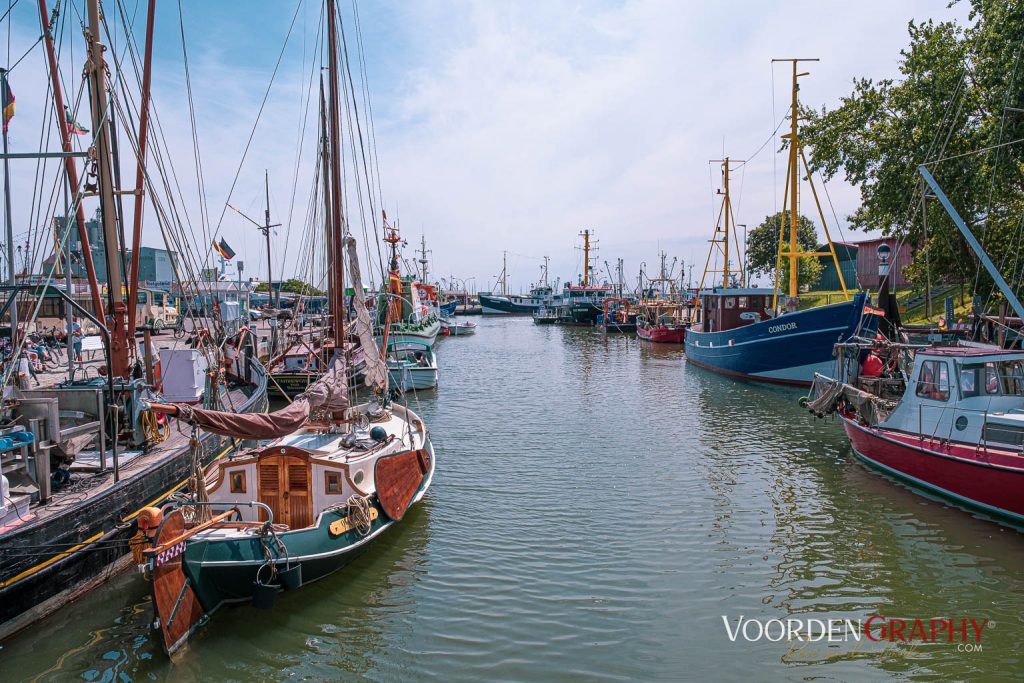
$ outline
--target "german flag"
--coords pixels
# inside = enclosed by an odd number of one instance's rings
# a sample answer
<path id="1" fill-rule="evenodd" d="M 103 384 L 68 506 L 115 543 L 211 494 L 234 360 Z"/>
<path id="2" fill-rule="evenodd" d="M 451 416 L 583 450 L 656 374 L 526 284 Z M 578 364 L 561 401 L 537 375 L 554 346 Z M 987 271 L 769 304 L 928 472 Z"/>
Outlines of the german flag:
<path id="1" fill-rule="evenodd" d="M 869 305 L 865 305 L 863 310 L 864 314 L 869 315 L 874 315 L 884 317 L 885 315 L 885 311 L 881 309 L 873 307 Z"/>
<path id="2" fill-rule="evenodd" d="M 2 101 L 2 120 L 3 132 L 7 131 L 9 121 L 15 116 L 15 97 L 7 81 L 6 76 L 2 80 L 2 92 L 0 92 L 0 101 Z"/>
<path id="3" fill-rule="evenodd" d="M 227 260 L 232 259 L 236 254 L 222 237 L 220 241 L 214 240 L 212 244 L 214 250 L 222 257 Z"/>

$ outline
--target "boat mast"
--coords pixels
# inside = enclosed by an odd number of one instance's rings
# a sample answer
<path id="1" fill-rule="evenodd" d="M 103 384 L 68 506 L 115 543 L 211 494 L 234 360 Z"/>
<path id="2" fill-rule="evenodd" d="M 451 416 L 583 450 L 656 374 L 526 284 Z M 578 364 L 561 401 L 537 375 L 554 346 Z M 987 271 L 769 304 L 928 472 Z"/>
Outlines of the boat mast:
<path id="1" fill-rule="evenodd" d="M 323 77 L 321 73 L 320 83 L 321 172 L 323 185 L 325 241 L 327 254 L 328 308 L 333 309 L 337 284 L 335 283 L 333 269 L 329 266 L 334 262 L 333 244 L 331 239 L 332 213 L 332 208 L 330 172 L 330 155 L 328 137 L 327 108 L 325 97 L 323 81 Z"/>
<path id="2" fill-rule="evenodd" d="M 789 258 L 789 282 L 788 293 L 789 297 L 798 297 L 798 267 L 800 258 L 808 256 L 832 256 L 845 298 L 849 298 L 835 248 L 831 238 L 802 147 L 798 129 L 799 115 L 798 93 L 799 89 L 799 77 L 809 75 L 809 72 L 797 72 L 799 62 L 816 62 L 820 60 L 815 59 L 773 59 L 772 62 L 792 62 L 791 123 L 790 132 L 781 137 L 789 141 L 789 157 L 784 197 L 783 216 L 780 228 L 780 239 L 777 263 L 781 264 L 781 257 Z M 830 250 L 806 252 L 801 251 L 798 239 L 799 221 L 799 194 L 798 189 L 801 178 L 801 162 L 810 187 L 819 218 Z M 780 268 L 777 268 L 773 310 L 777 308 Z M 785 248 L 785 229 L 787 214 L 789 227 L 788 238 L 788 252 Z"/>
<path id="3" fill-rule="evenodd" d="M 547 287 L 549 286 L 549 257 L 544 255 L 543 277 L 542 281 L 544 286 Z"/>
<path id="4" fill-rule="evenodd" d="M 344 282 L 343 247 L 344 219 L 341 198 L 341 177 L 339 145 L 341 130 L 339 108 L 338 78 L 339 74 L 337 54 L 336 0 L 327 0 L 329 74 L 330 136 L 330 153 L 332 210 L 331 237 L 332 252 L 335 257 L 331 267 L 334 271 L 335 289 L 332 310 L 334 325 L 334 337 L 336 348 L 343 349 L 344 337 L 344 300 L 345 286 Z"/>
<path id="5" fill-rule="evenodd" d="M 8 134 L 7 123 L 5 120 L 2 132 L 2 143 L 4 158 L 4 179 L 5 219 L 8 267 L 8 285 L 12 287 L 16 285 L 16 273 L 14 259 L 14 250 L 13 227 L 10 186 L 10 177 L 8 153 Z M 11 333 L 10 340 L 12 349 L 17 348 L 17 330 L 18 326 L 17 309 L 17 290 L 11 290 L 10 305 L 9 304 Z M 0 69 L 0 93 L 6 94 L 8 90 L 7 69 Z"/>
<path id="6" fill-rule="evenodd" d="M 265 168 L 265 191 L 266 197 L 265 220 L 264 225 L 261 229 L 264 234 L 266 242 L 267 260 L 268 294 L 270 304 L 272 308 L 280 308 L 280 289 L 275 299 L 272 283 L 271 233 L 271 229 L 280 224 L 271 224 L 271 217 L 269 199 L 269 170 Z"/>
<path id="7" fill-rule="evenodd" d="M 133 334 L 135 329 L 137 315 L 136 310 L 138 299 L 142 220 L 143 216 L 145 167 L 148 136 L 150 93 L 155 7 L 156 0 L 149 0 L 146 30 L 139 126 L 137 166 L 132 239 L 131 266 L 129 276 L 128 330 Z"/>
<path id="8" fill-rule="evenodd" d="M 584 239 L 584 262 L 583 287 L 587 287 L 589 284 L 590 260 L 590 233 L 589 229 L 584 229 L 580 234 Z"/>
<path id="9" fill-rule="evenodd" d="M 101 40 L 101 26 L 99 0 L 90 0 L 88 7 L 88 29 L 86 33 L 89 57 L 86 69 L 89 76 L 93 126 L 96 133 L 96 159 L 105 255 L 107 270 L 110 331 L 110 359 L 112 376 L 128 378 L 130 370 L 127 319 L 127 308 L 123 300 L 123 281 L 119 256 L 120 252 L 114 189 L 109 120 L 112 112 L 107 109 L 108 97 L 105 78 L 106 65 L 103 53 L 106 49 Z"/>
<path id="10" fill-rule="evenodd" d="M 507 282 L 507 250 L 503 250 L 503 268 L 501 272 L 500 278 L 501 282 L 501 295 L 506 297 L 508 293 Z"/>
<path id="11" fill-rule="evenodd" d="M 70 130 L 66 118 L 67 109 L 64 102 L 51 29 L 51 19 L 45 0 L 38 0 L 39 9 L 54 101 L 54 109 L 64 157 L 65 170 L 68 184 L 72 191 L 77 191 L 79 187 L 79 177 L 73 153 Z M 81 200 L 76 202 L 76 221 L 86 275 L 89 282 L 91 296 L 97 320 L 105 319 L 104 307 L 96 274 L 89 237 L 85 224 L 85 212 Z"/>
<path id="12" fill-rule="evenodd" d="M 425 235 L 421 235 L 421 245 L 419 262 L 421 267 L 421 272 L 422 282 L 425 284 L 429 284 L 428 279 L 428 262 L 427 255 L 428 251 L 426 248 Z"/>

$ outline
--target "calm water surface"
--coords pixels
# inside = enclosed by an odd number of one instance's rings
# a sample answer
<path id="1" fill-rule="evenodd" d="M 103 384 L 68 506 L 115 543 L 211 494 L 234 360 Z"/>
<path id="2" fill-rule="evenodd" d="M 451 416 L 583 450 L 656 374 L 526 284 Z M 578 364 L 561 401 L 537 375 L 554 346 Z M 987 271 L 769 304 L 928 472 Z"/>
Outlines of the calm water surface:
<path id="1" fill-rule="evenodd" d="M 681 349 L 652 346 L 619 335 L 606 338 L 589 330 L 534 326 L 529 319 L 481 319 L 477 336 L 438 341 L 442 387 L 417 398 L 437 448 L 438 474 L 426 500 L 358 562 L 329 579 L 281 597 L 272 613 L 239 606 L 219 612 L 172 666 L 148 632 L 150 609 L 145 584 L 135 573 L 114 577 L 103 587 L 0 649 L 2 680 L 420 680 L 512 681 L 958 678 L 1020 677 L 1024 671 L 1024 535 L 909 491 L 856 463 L 838 424 L 811 418 L 797 406 L 798 391 L 749 385 L 687 366 Z M 722 619 L 808 617 L 864 619 L 871 615 L 990 618 L 981 653 L 963 653 L 948 644 L 907 647 L 839 643 L 792 648 L 786 643 L 729 641 Z"/>

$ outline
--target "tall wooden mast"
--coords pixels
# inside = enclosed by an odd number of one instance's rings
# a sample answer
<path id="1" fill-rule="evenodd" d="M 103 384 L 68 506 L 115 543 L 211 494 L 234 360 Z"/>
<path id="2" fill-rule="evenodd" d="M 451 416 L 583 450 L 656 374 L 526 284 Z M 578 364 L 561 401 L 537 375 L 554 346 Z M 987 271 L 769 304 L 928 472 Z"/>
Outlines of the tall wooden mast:
<path id="1" fill-rule="evenodd" d="M 116 377 L 128 377 L 130 371 L 127 320 L 127 310 L 123 298 L 123 281 L 121 269 L 119 232 L 117 226 L 111 140 L 109 120 L 112 113 L 107 106 L 109 102 L 106 85 L 106 66 L 102 39 L 99 0 L 91 0 L 88 4 L 88 27 L 86 34 L 89 55 L 86 69 L 90 82 L 90 92 L 93 127 L 96 134 L 96 162 L 107 274 L 108 289 L 110 346 L 109 351 L 112 375 Z"/>
<path id="2" fill-rule="evenodd" d="M 339 143 L 341 132 L 339 108 L 339 73 L 337 53 L 336 0 L 327 0 L 329 89 L 329 119 L 330 127 L 329 144 L 331 179 L 331 252 L 334 256 L 331 268 L 334 274 L 334 295 L 331 308 L 333 317 L 335 345 L 342 350 L 344 341 L 344 313 L 345 287 L 343 257 L 344 218 L 341 197 L 341 176 Z"/>
<path id="3" fill-rule="evenodd" d="M 134 205 L 131 264 L 129 276 L 128 330 L 135 332 L 136 310 L 138 299 L 142 220 L 143 219 L 145 170 L 148 136 L 150 92 L 155 11 L 156 0 L 149 0 L 146 29 L 146 36 L 138 138 L 138 151 L 136 181 L 136 193 Z"/>
<path id="4" fill-rule="evenodd" d="M 42 27 L 55 108 L 63 153 L 70 155 L 73 150 L 70 131 L 66 120 L 65 107 L 51 28 L 51 20 L 45 0 L 38 0 L 38 5 Z M 78 200 L 75 216 L 86 274 L 90 287 L 91 299 L 98 319 L 104 319 L 104 307 L 96 274 L 89 237 L 85 224 L 85 214 L 82 202 Z M 64 160 L 66 176 L 71 192 L 76 192 L 79 186 L 77 163 L 73 156 L 66 156 Z"/>

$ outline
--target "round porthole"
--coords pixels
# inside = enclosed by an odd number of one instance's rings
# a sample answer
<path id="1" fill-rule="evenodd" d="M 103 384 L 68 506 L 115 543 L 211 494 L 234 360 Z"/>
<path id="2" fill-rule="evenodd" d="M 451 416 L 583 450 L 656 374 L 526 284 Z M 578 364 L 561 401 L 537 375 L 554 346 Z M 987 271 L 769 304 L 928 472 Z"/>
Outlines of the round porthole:
<path id="1" fill-rule="evenodd" d="M 353 480 L 356 485 L 361 484 L 364 478 L 364 475 L 362 471 L 358 471 L 353 475 Z"/>
<path id="2" fill-rule="evenodd" d="M 968 417 L 962 415 L 957 418 L 955 422 L 955 426 L 957 430 L 962 431 L 968 426 Z"/>

